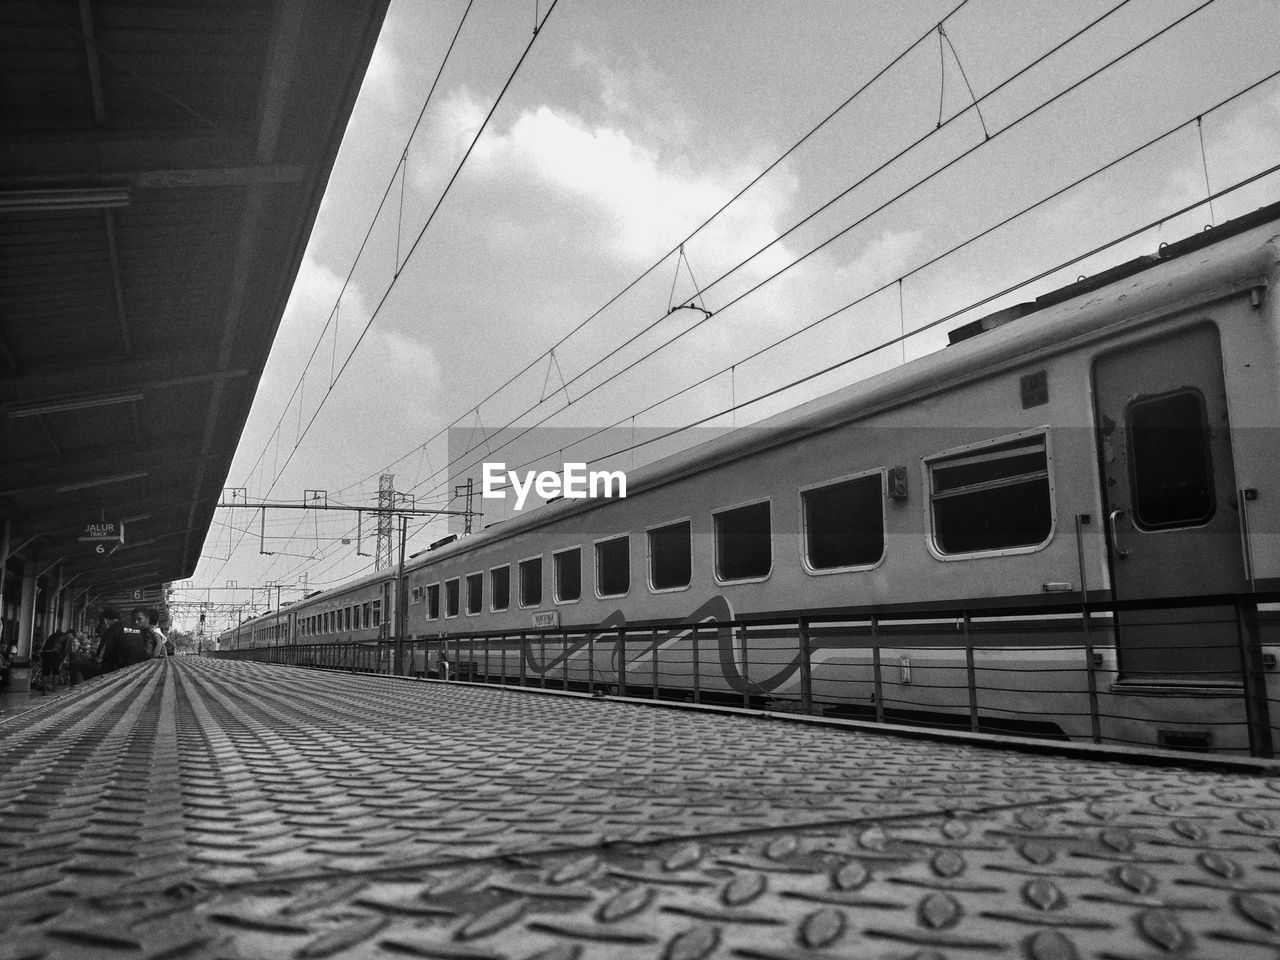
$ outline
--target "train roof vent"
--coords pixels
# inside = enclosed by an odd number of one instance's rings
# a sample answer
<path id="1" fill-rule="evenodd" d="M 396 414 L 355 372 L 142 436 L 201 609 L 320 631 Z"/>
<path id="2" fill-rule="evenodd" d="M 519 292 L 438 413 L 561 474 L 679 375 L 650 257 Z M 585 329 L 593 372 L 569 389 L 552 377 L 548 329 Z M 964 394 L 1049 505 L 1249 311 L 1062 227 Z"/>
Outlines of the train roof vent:
<path id="1" fill-rule="evenodd" d="M 1035 303 L 1026 302 L 1014 305 L 1005 309 L 978 319 L 949 331 L 948 338 L 949 345 L 953 345 L 976 336 L 1017 319 L 1037 308 Z"/>
<path id="2" fill-rule="evenodd" d="M 433 542 L 428 546 L 427 550 L 431 551 L 439 548 L 457 540 L 457 535 L 450 535 Z"/>

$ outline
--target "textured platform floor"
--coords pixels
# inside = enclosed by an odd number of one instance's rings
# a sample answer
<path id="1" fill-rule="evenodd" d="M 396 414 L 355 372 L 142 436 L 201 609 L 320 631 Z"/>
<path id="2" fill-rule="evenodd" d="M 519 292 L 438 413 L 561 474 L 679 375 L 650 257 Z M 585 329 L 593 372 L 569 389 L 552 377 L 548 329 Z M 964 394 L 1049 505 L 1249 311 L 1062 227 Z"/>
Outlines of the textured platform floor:
<path id="1" fill-rule="evenodd" d="M 181 658 L 135 667 L 0 725 L 0 957 L 236 957 L 629 958 L 1020 957 L 1049 960 L 1083 957 L 1276 957 L 1280 951 L 1280 781 L 1264 776 L 1067 759 L 799 724 L 509 690 Z"/>

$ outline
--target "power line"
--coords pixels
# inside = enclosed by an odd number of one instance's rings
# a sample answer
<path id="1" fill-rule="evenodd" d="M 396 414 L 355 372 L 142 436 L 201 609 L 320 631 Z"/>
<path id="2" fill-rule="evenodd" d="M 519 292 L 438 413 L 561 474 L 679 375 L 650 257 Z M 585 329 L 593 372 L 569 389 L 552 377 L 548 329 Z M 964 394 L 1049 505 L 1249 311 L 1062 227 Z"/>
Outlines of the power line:
<path id="1" fill-rule="evenodd" d="M 1214 3 L 1216 0 L 1205 0 L 1200 5 L 1047 99 L 899 192 L 875 208 L 723 305 L 710 316 L 701 317 L 643 355 L 593 385 L 575 399 L 579 402 L 641 364 L 746 298 L 828 245 L 1018 125 L 1085 84 Z M 935 128 L 827 202 L 696 293 L 704 293 L 807 222 L 937 132 Z M 1123 0 L 1118 4 L 1018 71 L 979 98 L 972 104 L 943 123 L 942 128 L 962 116 L 978 104 L 1032 69 L 1130 2 Z M 664 314 L 622 344 L 569 379 L 566 385 L 572 385 L 664 320 Z M 561 413 L 562 408 L 553 411 L 505 442 L 504 446 L 517 441 Z M 526 408 L 497 432 L 512 428 L 520 418 L 536 410 L 540 403 Z M 469 450 L 443 467 L 447 470 L 469 454 Z"/>
<path id="2" fill-rule="evenodd" d="M 406 264 L 412 256 L 426 232 L 436 213 L 440 208 L 479 139 L 510 86 L 514 80 L 537 38 L 537 31 L 526 46 L 524 50 L 497 96 L 490 110 L 445 187 L 427 220 L 419 232 L 405 258 Z M 378 316 L 389 295 L 395 287 L 399 277 L 398 269 L 372 313 L 363 330 L 321 399 L 311 418 L 296 440 L 283 465 L 279 467 L 267 491 L 268 496 L 272 491 L 308 433 L 332 392 L 335 385 L 347 368 L 351 358 L 355 354 L 368 331 Z M 559 0 L 552 0 L 543 19 L 543 25 L 554 10 Z M 394 174 L 384 194 L 383 203 L 388 195 L 395 179 Z M 425 102 L 418 118 L 420 123 L 426 109 Z M 376 213 L 369 227 L 369 234 L 373 229 L 373 225 L 377 219 Z M 348 280 L 354 274 L 355 263 L 348 275 Z M 312 353 L 313 358 L 319 344 L 319 339 Z M 241 541 L 237 542 L 236 549 L 243 540 L 242 536 Z M 442 61 L 441 73 L 445 67 Z M 370 235 L 366 234 L 365 243 Z M 469 3 L 467 8 L 469 12 L 471 4 Z M 379 212 L 383 204 L 379 203 Z M 455 33 L 454 43 L 458 35 Z M 431 90 L 435 90 L 434 82 Z M 302 381 L 301 377 L 299 383 L 299 389 Z M 450 52 L 453 48 L 452 42 L 450 48 Z M 404 152 L 407 154 L 407 144 Z M 363 242 L 360 250 L 364 249 Z M 458 28 L 460 33 L 462 24 Z M 440 77 L 437 73 L 437 82 Z M 415 132 L 418 127 L 415 123 Z M 284 414 L 281 415 L 282 423 Z M 465 22 L 465 11 L 463 19 Z M 344 291 L 346 285 L 344 281 Z"/>
<path id="3" fill-rule="evenodd" d="M 555 351 L 617 302 L 701 232 L 833 119 L 934 33 L 943 24 L 971 1 L 962 0 L 942 18 L 938 25 L 932 27 L 905 48 L 762 170 L 684 238 L 588 316 L 577 324 L 546 350 L 542 352 L 454 420 L 420 443 L 376 472 L 364 478 L 362 482 L 370 480 L 441 436 L 450 429 L 460 423 L 542 361 L 553 357 Z"/>

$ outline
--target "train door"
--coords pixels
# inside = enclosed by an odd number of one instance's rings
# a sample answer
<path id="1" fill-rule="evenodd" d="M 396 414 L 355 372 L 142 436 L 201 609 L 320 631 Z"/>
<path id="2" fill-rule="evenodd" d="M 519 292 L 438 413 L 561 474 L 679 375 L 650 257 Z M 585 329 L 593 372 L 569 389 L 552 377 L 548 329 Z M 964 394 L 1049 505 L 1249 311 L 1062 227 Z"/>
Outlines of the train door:
<path id="1" fill-rule="evenodd" d="M 1113 593 L 1117 603 L 1190 600 L 1240 593 L 1246 588 L 1240 539 L 1221 350 L 1217 328 L 1207 323 L 1105 355 L 1094 364 L 1095 413 Z M 1238 683 L 1240 665 L 1235 607 L 1229 603 L 1178 607 L 1171 602 L 1167 608 L 1118 610 L 1116 617 L 1119 680 L 1165 683 Z"/>

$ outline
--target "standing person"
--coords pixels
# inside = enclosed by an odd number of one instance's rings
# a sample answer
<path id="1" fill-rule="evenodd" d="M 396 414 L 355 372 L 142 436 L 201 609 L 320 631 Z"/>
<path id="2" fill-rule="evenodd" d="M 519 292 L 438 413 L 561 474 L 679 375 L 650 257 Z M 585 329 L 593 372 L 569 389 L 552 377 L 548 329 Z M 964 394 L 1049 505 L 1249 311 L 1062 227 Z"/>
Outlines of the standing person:
<path id="1" fill-rule="evenodd" d="M 147 608 L 146 612 L 148 620 L 148 625 L 150 636 L 150 645 L 149 650 L 151 658 L 163 658 L 171 654 L 170 645 L 166 636 L 160 628 L 159 623 L 160 616 L 158 610 L 151 608 Z"/>
<path id="2" fill-rule="evenodd" d="M 70 646 L 71 636 L 68 631 L 59 630 L 54 632 L 45 643 L 41 655 L 42 693 L 50 692 L 56 689 L 57 681 Z"/>
<path id="3" fill-rule="evenodd" d="M 101 658 L 103 673 L 142 662 L 148 658 L 148 642 L 151 638 L 146 608 L 139 607 L 132 610 L 132 623 L 126 626 L 112 608 L 103 612 L 103 619 L 111 624 L 102 637 L 102 654 Z"/>
<path id="4" fill-rule="evenodd" d="M 74 648 L 71 656 L 70 679 L 71 687 L 82 681 L 94 678 L 102 672 L 100 664 L 101 656 L 101 638 L 107 627 L 104 619 L 100 617 L 96 632 L 91 634 L 84 630 L 77 630 Z"/>

